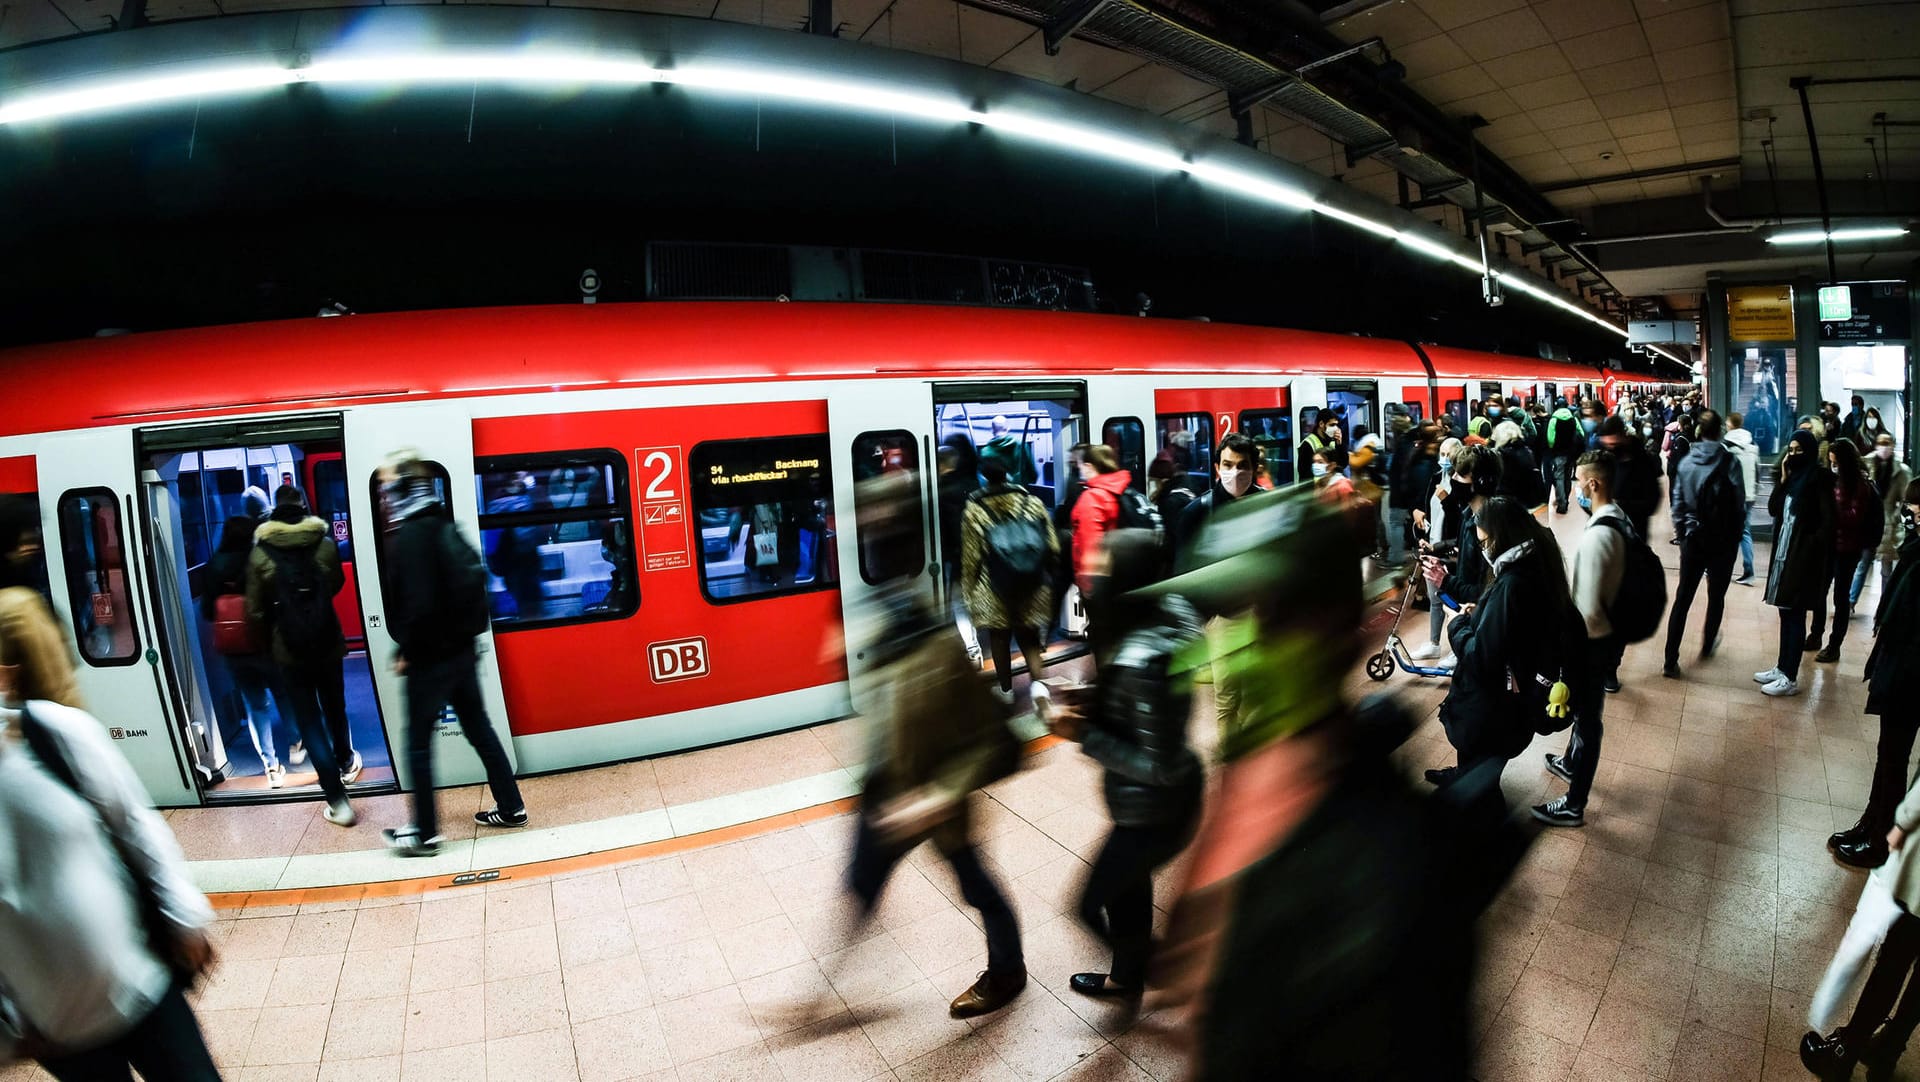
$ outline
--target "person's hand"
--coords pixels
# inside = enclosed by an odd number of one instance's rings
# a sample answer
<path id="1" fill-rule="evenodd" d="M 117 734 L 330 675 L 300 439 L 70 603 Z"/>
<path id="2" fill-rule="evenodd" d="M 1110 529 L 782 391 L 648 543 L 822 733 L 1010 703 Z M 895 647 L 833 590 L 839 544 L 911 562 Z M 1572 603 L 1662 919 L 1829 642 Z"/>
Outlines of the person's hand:
<path id="1" fill-rule="evenodd" d="M 1416 529 L 1425 530 L 1427 518 L 1426 513 L 1416 510 L 1410 513 L 1410 519 L 1413 525 Z M 1424 540 L 1421 546 L 1425 546 Z"/>
<path id="2" fill-rule="evenodd" d="M 405 675 L 407 671 L 408 665 L 405 658 L 396 655 L 391 666 L 393 672 L 397 675 Z"/>
<path id="3" fill-rule="evenodd" d="M 210 972 L 217 963 L 218 956 L 210 938 L 202 928 L 180 933 L 176 943 L 176 949 L 181 961 L 194 976 L 202 976 Z"/>
<path id="4" fill-rule="evenodd" d="M 1477 604 L 1470 602 L 1462 604 L 1459 611 L 1462 616 L 1468 616 L 1472 614 Z"/>
<path id="5" fill-rule="evenodd" d="M 1423 575 L 1432 586 L 1438 587 L 1444 582 L 1446 575 L 1445 565 L 1435 558 L 1431 557 L 1423 557 L 1422 566 Z"/>
<path id="6" fill-rule="evenodd" d="M 1899 852 L 1904 840 L 1905 832 L 1896 824 L 1889 832 L 1887 839 L 1888 847 L 1891 852 Z"/>

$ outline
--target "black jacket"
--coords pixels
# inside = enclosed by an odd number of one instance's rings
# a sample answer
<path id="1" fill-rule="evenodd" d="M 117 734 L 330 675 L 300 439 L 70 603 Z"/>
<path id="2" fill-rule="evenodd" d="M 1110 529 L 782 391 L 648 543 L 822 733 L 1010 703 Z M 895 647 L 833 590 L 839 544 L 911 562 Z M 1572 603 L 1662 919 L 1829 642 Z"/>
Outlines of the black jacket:
<path id="1" fill-rule="evenodd" d="M 1470 616 L 1455 619 L 1449 627 L 1450 644 L 1458 658 L 1447 697 L 1440 706 L 1440 719 L 1463 764 L 1484 757 L 1510 758 L 1524 750 L 1534 734 L 1530 708 L 1536 698 L 1544 711 L 1546 689 L 1533 681 L 1536 675 L 1559 679 L 1577 612 L 1555 610 L 1551 600 L 1560 590 L 1551 577 L 1563 573 L 1548 554 L 1537 549 L 1517 558 L 1493 579 Z M 1519 695 L 1508 691 L 1509 672 L 1522 689 Z M 1584 641 L 1584 624 L 1580 625 L 1579 640 Z"/>
<path id="2" fill-rule="evenodd" d="M 1424 510 L 1431 495 L 1435 460 L 1434 456 L 1424 453 L 1411 435 L 1401 436 L 1401 442 L 1392 458 L 1388 506 L 1393 509 Z"/>
<path id="3" fill-rule="evenodd" d="M 1441 591 L 1462 605 L 1479 601 L 1485 587 L 1488 566 L 1483 557 L 1471 508 L 1463 505 L 1460 509 L 1457 558 L 1453 571 L 1446 576 L 1441 585 Z M 1449 519 L 1456 517 L 1449 512 Z"/>
<path id="4" fill-rule="evenodd" d="M 1498 450 L 1502 465 L 1499 488 L 1499 494 L 1516 500 L 1525 508 L 1530 510 L 1546 503 L 1548 499 L 1547 489 L 1536 459 L 1522 442 L 1513 442 Z"/>
<path id="5" fill-rule="evenodd" d="M 1920 533 L 1910 532 L 1899 550 L 1899 558 L 1889 582 L 1885 585 L 1875 619 L 1875 640 L 1865 670 L 1869 685 L 1868 713 L 1885 714 L 1889 707 L 1911 714 L 1917 709 L 1915 696 L 1920 695 Z"/>
<path id="6" fill-rule="evenodd" d="M 411 664 L 431 664 L 472 650 L 474 636 L 459 631 L 451 614 L 471 607 L 472 599 L 453 599 L 454 580 L 450 576 L 452 559 L 477 559 L 470 551 L 451 554 L 447 536 L 453 531 L 443 507 L 409 516 L 389 533 L 383 550 L 382 590 L 387 601 L 387 625 L 400 655 Z"/>
<path id="7" fill-rule="evenodd" d="M 1222 507 L 1231 502 L 1236 498 L 1226 491 L 1216 478 L 1207 493 L 1189 502 L 1180 517 L 1178 527 L 1175 533 L 1178 550 L 1185 552 L 1199 534 L 1216 507 Z"/>
<path id="8" fill-rule="evenodd" d="M 1635 438 L 1628 436 L 1617 452 L 1614 498 L 1638 529 L 1643 528 L 1661 502 L 1661 468 L 1653 455 Z"/>
<path id="9" fill-rule="evenodd" d="M 1171 595 L 1162 602 L 1157 621 L 1127 635 L 1100 669 L 1096 706 L 1082 741 L 1082 750 L 1104 768 L 1103 790 L 1112 821 L 1118 826 L 1152 826 L 1191 821 L 1199 806 L 1203 774 L 1200 762 L 1186 741 L 1192 696 L 1184 681 L 1173 680 L 1168 673 L 1176 651 L 1201 635 L 1200 616 L 1184 599 Z"/>

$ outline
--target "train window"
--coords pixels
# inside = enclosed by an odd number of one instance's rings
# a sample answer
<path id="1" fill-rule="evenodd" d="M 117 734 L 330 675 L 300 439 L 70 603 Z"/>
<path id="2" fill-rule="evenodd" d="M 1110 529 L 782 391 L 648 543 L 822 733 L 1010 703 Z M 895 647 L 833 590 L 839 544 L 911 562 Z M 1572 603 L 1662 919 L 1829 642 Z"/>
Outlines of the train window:
<path id="1" fill-rule="evenodd" d="M 898 430 L 863 433 L 854 440 L 852 457 L 856 481 L 855 500 L 858 524 L 858 562 L 863 581 L 873 585 L 895 578 L 917 575 L 927 564 L 923 495 L 919 475 L 919 446 L 912 434 Z"/>
<path id="2" fill-rule="evenodd" d="M 1247 410 L 1239 414 L 1239 431 L 1253 440 L 1260 450 L 1261 467 L 1272 487 L 1291 484 L 1294 478 L 1293 449 L 1291 419 L 1285 410 Z"/>
<path id="3" fill-rule="evenodd" d="M 700 580 L 709 602 L 724 603 L 837 587 L 837 573 L 828 436 L 821 434 L 704 442 L 691 449 L 689 465 L 695 513 L 701 536 Z"/>
<path id="4" fill-rule="evenodd" d="M 477 459 L 474 481 L 480 514 L 481 551 L 489 576 L 490 611 L 495 632 L 628 617 L 638 609 L 638 597 L 626 460 L 623 454 L 606 448 Z"/>
<path id="5" fill-rule="evenodd" d="M 66 492 L 57 505 L 67 591 L 79 653 L 88 663 L 97 666 L 128 665 L 138 659 L 139 647 L 129 591 L 120 506 L 113 493 L 101 487 Z"/>
<path id="6" fill-rule="evenodd" d="M 1450 420 L 1452 435 L 1462 437 L 1466 434 L 1469 417 L 1468 408 L 1463 398 L 1449 398 L 1444 401 L 1444 412 Z"/>
<path id="7" fill-rule="evenodd" d="M 1214 427 L 1211 413 L 1158 414 L 1156 421 L 1158 446 L 1172 455 L 1176 471 L 1184 473 L 1190 490 L 1197 493 L 1208 492 L 1213 482 Z"/>
<path id="8" fill-rule="evenodd" d="M 1144 426 L 1137 417 L 1109 418 L 1103 425 L 1102 441 L 1114 450 L 1122 467 L 1131 473 L 1130 486 L 1145 492 L 1147 466 L 1145 455 Z"/>
<path id="9" fill-rule="evenodd" d="M 1419 401 L 1406 401 L 1401 404 L 1405 407 L 1413 425 L 1417 426 L 1424 421 L 1424 403 Z"/>
<path id="10" fill-rule="evenodd" d="M 343 460 L 335 456 L 314 461 L 311 470 L 312 491 L 308 495 L 312 513 L 330 526 L 342 563 L 353 562 L 353 545 L 349 522 L 346 473 Z"/>

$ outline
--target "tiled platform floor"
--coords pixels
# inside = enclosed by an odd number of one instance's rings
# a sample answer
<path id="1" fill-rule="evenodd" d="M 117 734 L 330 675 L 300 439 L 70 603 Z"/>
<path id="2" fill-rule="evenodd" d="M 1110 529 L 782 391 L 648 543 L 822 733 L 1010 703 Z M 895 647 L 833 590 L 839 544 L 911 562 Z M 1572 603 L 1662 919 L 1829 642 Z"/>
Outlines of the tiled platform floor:
<path id="1" fill-rule="evenodd" d="M 848 816 L 618 868 L 388 899 L 229 910 L 219 925 L 225 964 L 197 999 L 202 1019 L 229 1079 L 256 1080 L 722 1080 L 1176 1079 L 1182 1076 L 1174 1020 L 1151 1014 L 1123 1031 L 1105 1008 L 1066 991 L 1067 975 L 1105 960 L 1067 911 L 1106 825 L 1095 769 L 1072 747 L 1055 747 L 991 790 L 979 816 L 985 850 L 1021 915 L 1033 981 L 1014 1008 L 971 1024 L 947 1019 L 944 1005 L 982 966 L 982 941 L 943 866 L 924 848 L 895 877 L 877 920 L 857 941 L 838 882 L 850 843 Z M 1863 877 L 1831 862 L 1823 836 L 1850 823 L 1866 795 L 1876 723 L 1860 713 L 1869 621 L 1856 617 L 1844 663 L 1807 667 L 1802 697 L 1774 702 L 1759 695 L 1749 674 L 1770 664 L 1777 622 L 1756 588 L 1734 587 L 1720 657 L 1701 665 L 1687 644 L 1688 681 L 1662 680 L 1657 642 L 1634 648 L 1623 671 L 1627 690 L 1609 700 L 1604 758 L 1586 829 L 1547 833 L 1484 922 L 1484 962 L 1475 1013 L 1482 1079 L 1805 1079 L 1795 1054 L 1805 1002 L 1845 925 Z M 673 802 L 676 787 L 704 797 L 776 776 L 779 761 L 799 752 L 844 765 L 850 729 L 830 726 L 684 757 L 541 779 L 541 805 L 588 817 L 602 800 Z M 1392 684 L 1428 719 L 1400 756 L 1410 771 L 1451 761 L 1434 713 L 1445 686 L 1396 676 Z M 1561 738 L 1540 740 L 1506 775 L 1511 799 L 1531 802 L 1561 790 L 1539 764 Z M 270 809 L 232 834 L 309 832 L 300 809 Z M 210 839 L 173 816 L 191 853 Z M 19 1067 L 0 1071 L 2 1082 L 41 1077 Z M 1579 519 L 1555 523 L 1570 540 Z M 1354 693 L 1376 686 L 1355 673 Z"/>

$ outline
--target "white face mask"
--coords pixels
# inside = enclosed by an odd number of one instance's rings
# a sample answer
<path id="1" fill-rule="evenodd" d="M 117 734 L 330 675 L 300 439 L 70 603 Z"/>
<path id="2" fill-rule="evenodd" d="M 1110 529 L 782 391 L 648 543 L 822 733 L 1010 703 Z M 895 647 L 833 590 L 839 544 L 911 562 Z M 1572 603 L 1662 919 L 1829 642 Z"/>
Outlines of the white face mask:
<path id="1" fill-rule="evenodd" d="M 1876 456 L 1884 460 L 1891 459 L 1893 456 L 1894 448 L 1889 445 L 1880 445 L 1875 448 L 1875 452 Z"/>
<path id="2" fill-rule="evenodd" d="M 1865 426 L 1869 429 L 1878 429 L 1880 426 L 1880 422 L 1877 418 L 1869 417 L 1865 421 Z"/>
<path id="3" fill-rule="evenodd" d="M 1251 476 L 1249 472 L 1243 469 L 1230 469 L 1222 466 L 1218 472 L 1219 479 L 1222 486 L 1230 495 L 1237 497 L 1243 495 L 1251 485 Z"/>
<path id="4" fill-rule="evenodd" d="M 1317 478 L 1324 477 L 1328 471 L 1328 467 L 1327 463 L 1317 462 L 1311 465 L 1312 475 Z"/>

